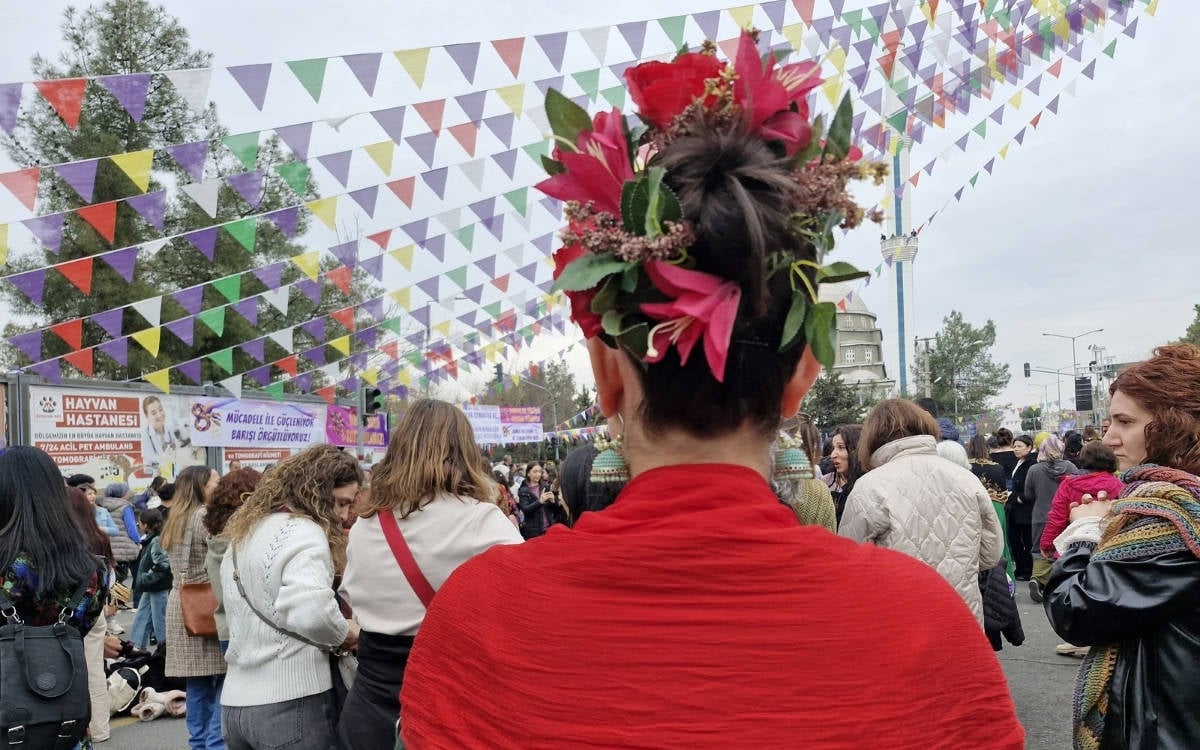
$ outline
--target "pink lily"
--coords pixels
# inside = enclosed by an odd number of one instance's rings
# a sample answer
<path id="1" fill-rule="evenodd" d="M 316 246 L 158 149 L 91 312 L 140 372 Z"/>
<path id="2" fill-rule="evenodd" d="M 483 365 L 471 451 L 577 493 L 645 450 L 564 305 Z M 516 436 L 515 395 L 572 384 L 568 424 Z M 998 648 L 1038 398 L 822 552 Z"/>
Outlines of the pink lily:
<path id="1" fill-rule="evenodd" d="M 737 50 L 735 68 L 737 75 L 734 86 L 734 98 L 748 114 L 750 128 L 759 130 L 767 138 L 784 142 L 790 155 L 807 146 L 811 138 L 806 97 L 809 92 L 822 83 L 818 64 L 811 62 L 792 63 L 777 69 L 774 57 L 770 56 L 764 66 L 753 38 L 744 31 Z M 791 110 L 793 103 L 797 107 L 795 112 Z"/>
<path id="2" fill-rule="evenodd" d="M 685 269 L 663 261 L 648 261 L 644 266 L 654 286 L 674 300 L 669 302 L 641 304 L 641 311 L 653 319 L 663 321 L 650 330 L 646 362 L 660 361 L 671 344 L 678 349 L 681 362 L 686 363 L 695 344 L 703 337 L 705 354 L 710 370 L 718 382 L 723 382 L 729 348 L 741 294 L 738 284 L 707 273 Z"/>
<path id="3" fill-rule="evenodd" d="M 620 216 L 620 198 L 623 185 L 634 177 L 623 126 L 623 118 L 619 110 L 615 108 L 610 112 L 599 112 L 594 116 L 593 129 L 582 131 L 577 138 L 575 151 L 556 148 L 553 156 L 565 166 L 567 171 L 544 180 L 536 186 L 541 192 L 564 201 L 573 200 L 583 203 L 592 202 L 597 210 Z"/>

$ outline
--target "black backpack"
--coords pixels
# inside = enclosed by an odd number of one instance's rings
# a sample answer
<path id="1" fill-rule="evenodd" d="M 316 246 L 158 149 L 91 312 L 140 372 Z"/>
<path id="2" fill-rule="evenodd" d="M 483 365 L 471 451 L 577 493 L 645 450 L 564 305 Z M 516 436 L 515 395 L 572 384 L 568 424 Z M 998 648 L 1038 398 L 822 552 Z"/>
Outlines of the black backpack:
<path id="1" fill-rule="evenodd" d="M 71 613 L 86 599 L 89 580 L 78 587 L 54 624 L 45 626 L 31 626 L 23 624 L 10 597 L 0 588 L 0 616 L 4 617 L 0 630 L 0 748 L 70 750 L 86 735 L 91 716 L 91 707 L 82 637 L 77 627 L 69 623 Z"/>

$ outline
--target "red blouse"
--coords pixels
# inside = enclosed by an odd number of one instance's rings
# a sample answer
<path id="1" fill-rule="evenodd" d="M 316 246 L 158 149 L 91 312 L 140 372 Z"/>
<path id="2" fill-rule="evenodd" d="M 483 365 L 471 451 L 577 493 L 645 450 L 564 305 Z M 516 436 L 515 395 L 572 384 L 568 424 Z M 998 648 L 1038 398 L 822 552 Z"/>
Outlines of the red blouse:
<path id="1" fill-rule="evenodd" d="M 560 527 L 523 545 L 498 545 L 461 566 L 438 592 L 412 649 L 401 694 L 404 738 L 410 748 L 771 748 L 775 747 L 1012 750 L 1023 747 L 1023 737 L 1000 665 L 965 603 L 932 568 L 905 555 L 840 539 L 819 526 L 800 526 L 758 473 L 730 464 L 658 468 L 634 478 L 609 510 L 584 515 L 572 530 Z"/>

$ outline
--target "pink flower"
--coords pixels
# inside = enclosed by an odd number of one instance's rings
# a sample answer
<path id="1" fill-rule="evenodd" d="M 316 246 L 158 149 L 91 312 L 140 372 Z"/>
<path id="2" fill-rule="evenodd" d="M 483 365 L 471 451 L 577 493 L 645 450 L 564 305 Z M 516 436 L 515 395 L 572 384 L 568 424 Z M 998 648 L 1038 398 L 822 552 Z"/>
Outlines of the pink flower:
<path id="1" fill-rule="evenodd" d="M 553 158 L 564 165 L 567 171 L 544 180 L 535 187 L 544 193 L 565 201 L 592 202 L 597 210 L 620 216 L 620 197 L 624 183 L 634 178 L 622 116 L 619 110 L 615 108 L 610 112 L 600 112 L 595 115 L 592 129 L 579 132 L 576 143 L 577 152 L 555 148 Z"/>
<path id="2" fill-rule="evenodd" d="M 728 351 L 741 295 L 741 288 L 735 283 L 707 273 L 685 269 L 664 261 L 648 261 L 644 267 L 656 288 L 674 300 L 669 302 L 641 304 L 641 311 L 653 319 L 663 321 L 650 330 L 647 363 L 660 361 L 671 344 L 677 347 L 682 363 L 686 363 L 695 344 L 703 337 L 705 353 L 710 370 L 718 382 L 723 382 Z"/>
<path id="3" fill-rule="evenodd" d="M 824 81 L 819 74 L 819 66 L 812 62 L 793 63 L 777 69 L 774 55 L 768 56 L 765 67 L 752 37 L 743 31 L 736 55 L 734 93 L 734 99 L 747 113 L 751 129 L 762 133 L 765 138 L 783 142 L 789 156 L 808 146 L 811 139 L 807 94 Z"/>

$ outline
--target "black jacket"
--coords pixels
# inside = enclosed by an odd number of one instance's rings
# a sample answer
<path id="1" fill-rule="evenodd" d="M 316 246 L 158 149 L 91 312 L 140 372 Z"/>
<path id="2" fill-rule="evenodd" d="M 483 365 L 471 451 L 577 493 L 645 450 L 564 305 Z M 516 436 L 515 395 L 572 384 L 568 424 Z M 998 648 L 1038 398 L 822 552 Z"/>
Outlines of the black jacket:
<path id="1" fill-rule="evenodd" d="M 518 503 L 525 519 L 521 526 L 522 536 L 526 539 L 531 539 L 544 534 L 549 527 L 557 523 L 568 524 L 568 515 L 566 509 L 560 503 L 542 503 L 540 499 L 541 489 L 533 487 L 527 482 L 520 487 L 518 494 Z"/>
<path id="2" fill-rule="evenodd" d="M 1168 552 L 1132 559 L 1089 562 L 1095 545 L 1081 542 L 1071 545 L 1054 566 L 1046 586 L 1044 606 L 1054 631 L 1070 643 L 1089 646 L 1119 643 L 1119 654 L 1109 692 L 1109 707 L 1101 746 L 1106 750 L 1194 750 L 1200 736 L 1200 672 L 1200 559 L 1188 552 Z"/>
<path id="3" fill-rule="evenodd" d="M 1024 492 L 1026 476 L 1030 468 L 1035 465 L 1037 461 L 1036 454 L 1031 452 L 1027 457 L 1018 464 L 1012 476 L 1012 490 L 1005 507 L 1007 519 L 1016 524 L 1023 525 L 1031 525 L 1033 504 L 1024 497 Z"/>
<path id="4" fill-rule="evenodd" d="M 1001 560 L 996 566 L 979 574 L 979 582 L 983 599 L 984 621 L 985 632 L 995 652 L 1002 650 L 1001 634 L 1014 646 L 1021 646 L 1025 639 L 1019 611 L 1013 595 L 1010 590 L 1007 574 L 1007 561 Z"/>

